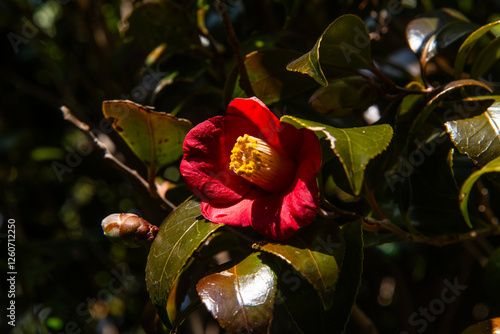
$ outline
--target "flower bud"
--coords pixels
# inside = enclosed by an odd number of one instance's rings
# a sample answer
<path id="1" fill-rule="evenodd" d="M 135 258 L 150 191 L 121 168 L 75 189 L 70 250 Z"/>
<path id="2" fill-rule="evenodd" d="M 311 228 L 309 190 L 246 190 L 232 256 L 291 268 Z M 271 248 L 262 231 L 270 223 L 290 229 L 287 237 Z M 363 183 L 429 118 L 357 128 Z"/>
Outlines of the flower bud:
<path id="1" fill-rule="evenodd" d="M 311 107 L 320 113 L 327 114 L 332 117 L 342 117 L 354 111 L 363 111 L 375 102 L 379 96 L 379 92 L 364 78 L 357 76 L 354 76 L 330 81 L 328 86 L 319 88 L 309 99 L 309 103 Z"/>
<path id="2" fill-rule="evenodd" d="M 157 226 L 151 224 L 142 218 L 134 214 L 128 213 L 116 213 L 110 215 L 103 219 L 101 225 L 104 233 L 109 240 L 116 244 L 131 248 L 139 247 L 142 245 L 146 245 L 152 242 L 156 236 L 159 230 Z"/>

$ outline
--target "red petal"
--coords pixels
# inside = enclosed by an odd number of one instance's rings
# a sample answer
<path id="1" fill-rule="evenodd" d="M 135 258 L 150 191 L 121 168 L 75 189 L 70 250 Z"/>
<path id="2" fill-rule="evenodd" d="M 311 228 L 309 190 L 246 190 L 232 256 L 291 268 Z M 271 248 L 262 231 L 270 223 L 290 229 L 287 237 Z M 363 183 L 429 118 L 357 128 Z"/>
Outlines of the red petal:
<path id="1" fill-rule="evenodd" d="M 252 209 L 252 215 L 251 226 L 258 232 L 271 239 L 280 240 L 288 238 L 297 230 L 301 227 L 309 225 L 314 219 L 317 213 L 319 204 L 318 193 L 318 188 L 316 182 L 316 171 L 311 162 L 305 162 L 299 168 L 296 181 L 293 186 L 291 191 L 285 195 L 281 194 L 275 194 L 255 200 Z"/>
<path id="2" fill-rule="evenodd" d="M 299 138 L 303 141 L 298 153 L 298 161 L 299 165 L 293 185 L 281 194 L 273 194 L 255 200 L 252 209 L 252 219 L 251 224 L 254 229 L 268 238 L 276 240 L 281 240 L 290 237 L 295 231 L 301 227 L 309 225 L 314 219 L 317 213 L 319 205 L 319 192 L 316 180 L 316 176 L 321 163 L 321 155 L 319 143 L 314 133 L 311 130 L 301 129 Z"/>
<path id="3" fill-rule="evenodd" d="M 184 157 L 180 166 L 181 173 L 187 185 L 194 193 L 202 199 L 214 203 L 225 203 L 234 202 L 238 200 L 256 186 L 229 170 L 230 154 L 237 137 L 246 133 L 250 135 L 257 135 L 258 129 L 251 123 L 244 118 L 230 116 L 224 117 L 219 116 L 210 119 L 198 125 L 187 134 L 183 147 Z"/>
<path id="4" fill-rule="evenodd" d="M 256 188 L 237 202 L 230 205 L 222 205 L 212 204 L 205 202 L 201 202 L 201 211 L 204 217 L 215 223 L 222 223 L 234 226 L 242 226 L 244 227 L 250 225 L 252 212 L 251 208 L 255 199 L 262 196 L 263 190 Z"/>

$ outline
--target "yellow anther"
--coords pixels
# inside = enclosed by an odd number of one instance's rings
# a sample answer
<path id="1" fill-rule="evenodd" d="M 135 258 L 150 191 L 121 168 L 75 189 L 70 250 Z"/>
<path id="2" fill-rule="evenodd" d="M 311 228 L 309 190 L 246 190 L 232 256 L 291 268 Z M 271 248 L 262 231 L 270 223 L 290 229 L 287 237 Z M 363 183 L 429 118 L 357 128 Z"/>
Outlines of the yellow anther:
<path id="1" fill-rule="evenodd" d="M 231 161 L 229 167 L 235 173 L 253 183 L 270 192 L 278 192 L 282 191 L 288 187 L 294 179 L 296 167 L 294 162 L 286 156 L 281 154 L 263 140 L 246 134 L 238 138 L 231 152 Z"/>

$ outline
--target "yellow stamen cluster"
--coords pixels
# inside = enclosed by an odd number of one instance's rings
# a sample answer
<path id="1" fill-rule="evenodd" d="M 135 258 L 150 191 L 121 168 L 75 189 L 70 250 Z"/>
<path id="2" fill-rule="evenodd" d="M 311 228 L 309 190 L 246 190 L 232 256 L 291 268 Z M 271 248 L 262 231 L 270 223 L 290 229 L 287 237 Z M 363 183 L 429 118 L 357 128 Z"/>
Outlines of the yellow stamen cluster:
<path id="1" fill-rule="evenodd" d="M 294 162 L 286 156 L 281 154 L 263 140 L 245 134 L 245 135 L 238 138 L 231 152 L 231 161 L 229 167 L 235 173 L 253 183 L 270 192 L 278 192 L 282 191 L 290 185 L 294 178 L 296 167 Z"/>

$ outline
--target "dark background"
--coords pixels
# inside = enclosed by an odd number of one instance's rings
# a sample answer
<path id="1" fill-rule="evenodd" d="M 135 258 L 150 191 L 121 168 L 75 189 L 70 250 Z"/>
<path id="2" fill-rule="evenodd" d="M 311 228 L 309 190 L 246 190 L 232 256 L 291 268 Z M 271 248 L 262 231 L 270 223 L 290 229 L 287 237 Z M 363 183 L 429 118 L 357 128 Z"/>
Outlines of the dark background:
<path id="1" fill-rule="evenodd" d="M 0 229 L 1 259 L 7 256 L 7 221 L 14 218 L 16 230 L 16 333 L 135 333 L 142 333 L 141 322 L 149 324 L 151 311 L 144 280 L 147 249 L 128 249 L 113 245 L 103 236 L 100 221 L 109 214 L 116 212 L 136 212 L 158 225 L 169 212 L 161 209 L 148 195 L 105 162 L 97 150 L 93 149 L 85 135 L 63 119 L 59 107 L 65 105 L 92 128 L 105 131 L 100 125 L 102 101 L 112 99 L 130 99 L 143 104 L 154 104 L 158 110 L 172 111 L 186 90 L 201 90 L 206 87 L 197 83 L 180 81 L 162 93 L 151 103 L 151 82 L 171 71 L 172 62 L 183 71 L 191 67 L 190 58 L 179 57 L 164 67 L 145 67 L 144 62 L 148 52 L 138 40 L 127 42 L 120 37 L 121 16 L 133 5 L 131 1 L 57 0 L 9 0 L 0 2 L 0 179 Z M 363 281 L 358 298 L 358 306 L 376 325 L 380 333 L 458 333 L 471 324 L 495 315 L 483 287 L 482 266 L 498 240 L 493 238 L 480 243 L 472 242 L 439 248 L 421 245 L 396 244 L 366 249 Z M 294 17 L 280 41 L 301 52 L 307 51 L 328 24 L 341 14 L 354 12 L 364 19 L 381 14 L 387 4 L 382 1 L 318 1 L 309 1 L 304 12 Z M 381 40 L 373 42 L 373 54 L 381 56 L 392 47 L 406 47 L 404 28 L 409 19 L 420 13 L 446 6 L 460 10 L 474 22 L 481 25 L 500 18 L 500 1 L 428 1 L 416 1 L 416 6 L 392 17 Z M 237 34 L 243 40 L 258 33 L 271 35 L 282 27 L 285 15 L 281 1 L 230 1 Z M 410 316 L 440 297 L 446 280 L 453 283 L 455 279 L 467 287 L 454 302 L 446 305 L 445 310 L 430 321 L 410 323 Z M 222 94 L 202 94 L 183 108 L 179 114 L 196 122 L 222 112 Z M 145 170 L 113 132 L 106 137 L 113 140 L 115 154 L 143 174 Z M 226 44 L 222 29 L 216 15 L 211 11 L 211 31 L 221 44 Z M 361 317 L 353 316 L 349 333 L 370 333 L 360 329 Z M 1 308 L 6 309 L 7 282 L 3 277 L 0 284 Z M 186 191 L 179 182 L 179 190 L 170 199 L 179 203 Z M 0 331 L 4 333 L 12 329 L 3 315 L 0 319 Z M 230 48 L 226 47 L 222 60 L 229 66 L 232 61 Z M 178 1 L 187 8 L 196 8 L 196 1 Z M 209 84 L 222 92 L 224 81 L 218 81 Z M 8 272 L 6 262 L 2 260 L 2 273 Z M 301 35 L 302 39 L 289 38 L 294 34 Z M 191 331 L 189 323 L 183 329 Z"/>

